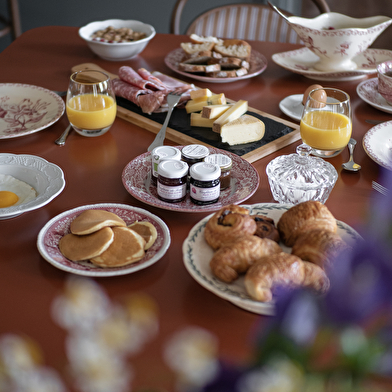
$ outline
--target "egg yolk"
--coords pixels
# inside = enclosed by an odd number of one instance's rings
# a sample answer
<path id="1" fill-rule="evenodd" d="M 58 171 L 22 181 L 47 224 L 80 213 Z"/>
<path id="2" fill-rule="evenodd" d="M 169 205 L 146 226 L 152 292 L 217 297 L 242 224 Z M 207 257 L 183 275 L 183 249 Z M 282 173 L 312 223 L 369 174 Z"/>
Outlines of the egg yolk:
<path id="1" fill-rule="evenodd" d="M 10 207 L 18 202 L 19 198 L 15 193 L 8 191 L 0 191 L 0 208 Z"/>

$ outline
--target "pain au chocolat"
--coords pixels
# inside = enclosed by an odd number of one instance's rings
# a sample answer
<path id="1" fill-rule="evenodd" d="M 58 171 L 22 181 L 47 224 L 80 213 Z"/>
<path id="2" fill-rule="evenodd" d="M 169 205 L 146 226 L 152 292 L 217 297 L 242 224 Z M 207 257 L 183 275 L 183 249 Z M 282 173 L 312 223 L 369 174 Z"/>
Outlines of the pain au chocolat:
<path id="1" fill-rule="evenodd" d="M 257 226 L 255 221 L 249 214 L 249 210 L 243 207 L 236 205 L 228 205 L 219 210 L 207 221 L 204 232 L 205 239 L 210 246 L 215 250 L 219 249 L 223 245 L 234 241 L 241 237 L 248 235 L 252 235 L 256 232 Z"/>

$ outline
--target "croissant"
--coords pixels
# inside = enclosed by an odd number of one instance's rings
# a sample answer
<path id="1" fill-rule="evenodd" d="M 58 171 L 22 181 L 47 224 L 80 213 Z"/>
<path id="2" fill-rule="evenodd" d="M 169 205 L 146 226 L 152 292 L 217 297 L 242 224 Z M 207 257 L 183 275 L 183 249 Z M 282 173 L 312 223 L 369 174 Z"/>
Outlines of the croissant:
<path id="1" fill-rule="evenodd" d="M 207 242 L 214 250 L 218 249 L 223 245 L 231 242 L 243 236 L 252 235 L 256 232 L 257 226 L 255 221 L 250 217 L 249 212 L 246 208 L 235 205 L 230 205 L 224 207 L 218 211 L 208 220 L 204 231 L 204 235 Z"/>
<path id="2" fill-rule="evenodd" d="M 320 294 L 326 293 L 330 286 L 330 282 L 325 272 L 317 265 L 309 262 L 305 262 L 296 256 L 281 252 L 281 253 L 261 258 L 249 268 L 245 276 L 244 282 L 247 293 L 253 298 L 260 301 L 267 302 L 271 301 L 273 297 L 272 292 L 273 287 L 277 285 L 297 286 L 301 286 L 309 288 Z"/>
<path id="3" fill-rule="evenodd" d="M 309 288 L 315 291 L 319 294 L 323 294 L 327 292 L 330 286 L 330 281 L 328 277 L 323 269 L 317 265 L 310 262 L 303 261 L 304 266 L 305 270 L 305 276 L 301 286 Z"/>
<path id="4" fill-rule="evenodd" d="M 292 207 L 282 214 L 277 224 L 277 228 L 280 234 L 280 237 L 283 243 L 288 247 L 292 247 L 299 236 L 305 232 L 315 229 L 324 229 L 336 233 L 337 229 L 336 219 L 334 217 L 325 205 L 317 201 L 307 201 Z"/>
<path id="5" fill-rule="evenodd" d="M 311 230 L 300 235 L 297 239 L 292 248 L 291 253 L 299 257 L 303 260 L 316 264 L 324 269 L 329 268 L 338 255 L 350 248 L 339 235 L 330 231 L 322 229 L 317 229 L 315 230 Z"/>
<path id="6" fill-rule="evenodd" d="M 249 268 L 245 276 L 244 282 L 247 293 L 253 298 L 260 301 L 267 302 L 271 301 L 273 296 L 271 290 L 273 286 L 280 285 L 299 286 L 304 282 L 305 276 L 305 266 L 301 259 L 297 256 L 282 252 L 280 253 L 264 257 L 260 259 Z"/>
<path id="7" fill-rule="evenodd" d="M 255 220 L 257 227 L 256 232 L 253 234 L 261 238 L 268 238 L 273 240 L 278 243 L 279 243 L 280 239 L 280 236 L 275 224 L 274 220 L 272 218 L 262 215 L 251 215 L 251 217 Z"/>
<path id="8" fill-rule="evenodd" d="M 256 236 L 249 235 L 238 239 L 234 242 L 224 245 L 215 252 L 210 262 L 210 267 L 214 275 L 219 279 L 225 282 L 229 283 L 238 278 L 239 274 L 245 273 L 252 264 L 262 257 L 276 253 L 278 253 L 282 251 L 279 245 L 271 239 L 262 239 Z"/>

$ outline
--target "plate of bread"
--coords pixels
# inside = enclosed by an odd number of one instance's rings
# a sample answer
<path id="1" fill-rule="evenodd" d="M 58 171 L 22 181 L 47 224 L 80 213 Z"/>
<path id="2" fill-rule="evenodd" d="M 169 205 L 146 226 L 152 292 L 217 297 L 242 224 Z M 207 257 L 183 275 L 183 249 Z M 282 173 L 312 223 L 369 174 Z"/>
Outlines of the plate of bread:
<path id="1" fill-rule="evenodd" d="M 201 81 L 216 83 L 227 83 L 250 78 L 260 74 L 267 68 L 267 60 L 264 55 L 252 49 L 251 45 L 246 41 L 238 39 L 229 39 L 225 40 L 214 37 L 204 37 L 193 34 L 189 38 L 190 42 L 181 43 L 181 47 L 170 52 L 165 58 L 165 64 L 176 73 Z"/>
<path id="2" fill-rule="evenodd" d="M 169 229 L 161 219 L 146 210 L 128 205 L 106 203 L 81 206 L 64 212 L 49 221 L 41 230 L 38 236 L 37 245 L 39 251 L 43 258 L 56 267 L 62 270 L 79 275 L 101 277 L 122 275 L 135 272 L 151 265 L 158 261 L 166 252 L 171 242 Z"/>
<path id="3" fill-rule="evenodd" d="M 360 235 L 348 225 L 336 219 L 324 204 L 314 201 L 308 201 L 294 206 L 274 203 L 265 203 L 250 205 L 228 205 L 203 219 L 193 227 L 183 244 L 183 254 L 185 267 L 193 278 L 207 290 L 245 310 L 259 314 L 274 315 L 274 290 L 281 286 L 296 287 L 303 287 L 313 291 L 318 295 L 326 293 L 330 285 L 328 275 L 337 256 L 350 251 L 355 242 L 361 240 Z"/>

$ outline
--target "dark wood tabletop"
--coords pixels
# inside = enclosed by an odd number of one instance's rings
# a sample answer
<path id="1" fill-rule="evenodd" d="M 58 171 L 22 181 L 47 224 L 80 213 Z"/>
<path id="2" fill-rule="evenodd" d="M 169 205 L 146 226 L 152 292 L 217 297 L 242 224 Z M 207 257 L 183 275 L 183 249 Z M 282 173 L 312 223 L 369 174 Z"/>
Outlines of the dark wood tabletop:
<path id="1" fill-rule="evenodd" d="M 206 290 L 190 276 L 183 264 L 182 245 L 191 228 L 209 213 L 189 213 L 175 212 L 149 206 L 131 196 L 123 186 L 121 177 L 124 167 L 135 157 L 145 152 L 156 135 L 118 117 L 108 133 L 96 138 L 87 138 L 71 133 L 64 147 L 57 146 L 54 141 L 68 125 L 66 114 L 53 125 L 39 132 L 21 137 L 0 140 L 0 152 L 37 155 L 60 166 L 65 174 L 66 184 L 62 194 L 43 207 L 14 218 L 1 221 L 0 274 L 0 334 L 13 333 L 29 337 L 38 344 L 43 354 L 43 363 L 57 370 L 72 391 L 73 387 L 66 369 L 67 358 L 65 347 L 67 332 L 53 321 L 52 303 L 63 291 L 70 274 L 56 268 L 41 257 L 36 244 L 38 233 L 50 219 L 63 212 L 82 205 L 105 202 L 127 204 L 148 210 L 165 221 L 171 234 L 171 244 L 167 252 L 158 262 L 146 269 L 127 275 L 94 279 L 114 302 L 129 294 L 142 292 L 154 299 L 158 310 L 159 331 L 143 350 L 129 359 L 134 373 L 132 384 L 135 390 L 142 387 L 160 390 L 173 390 L 175 382 L 174 376 L 163 359 L 163 350 L 166 341 L 173 333 L 188 326 L 204 327 L 218 338 L 220 356 L 240 363 L 248 358 L 252 349 L 252 333 L 269 316 L 260 316 L 242 309 Z M 1 83 L 24 83 L 43 87 L 52 90 L 66 90 L 72 66 L 83 63 L 94 63 L 115 74 L 121 65 L 159 71 L 178 78 L 164 63 L 165 56 L 188 38 L 158 33 L 140 55 L 133 59 L 119 63 L 102 60 L 93 54 L 78 34 L 77 28 L 49 26 L 27 31 L 0 54 Z M 339 173 L 338 180 L 326 204 L 336 218 L 355 228 L 366 223 L 372 192 L 372 182 L 380 176 L 380 166 L 368 157 L 362 146 L 362 138 L 371 127 L 364 119 L 390 120 L 391 116 L 368 105 L 355 92 L 360 80 L 319 82 L 325 86 L 337 87 L 349 93 L 352 102 L 353 122 L 353 137 L 358 141 L 354 158 L 363 168 L 357 173 L 342 172 L 341 164 L 348 160 L 348 150 L 329 160 Z M 275 64 L 271 57 L 275 53 L 296 49 L 301 46 L 281 43 L 252 42 L 252 47 L 268 59 L 266 71 L 255 77 L 229 84 L 212 84 L 180 78 L 222 93 L 232 100 L 246 99 L 250 106 L 289 121 L 279 108 L 279 102 L 288 95 L 303 93 L 308 86 L 318 82 L 288 71 Z M 294 153 L 298 141 L 253 163 L 260 176 L 260 184 L 256 192 L 245 203 L 274 203 L 265 171 L 268 162 L 279 155 Z"/>

